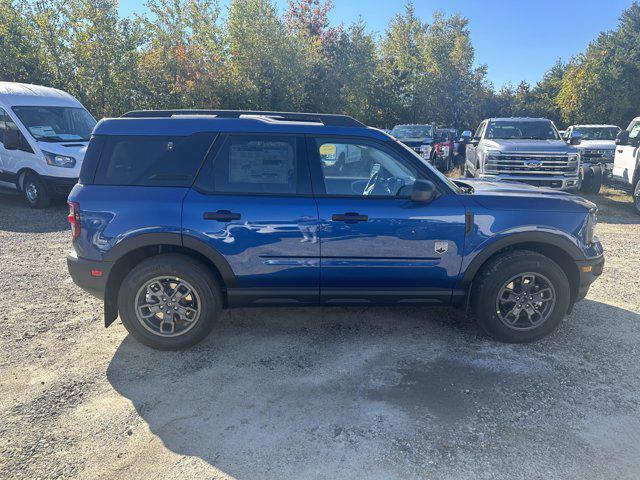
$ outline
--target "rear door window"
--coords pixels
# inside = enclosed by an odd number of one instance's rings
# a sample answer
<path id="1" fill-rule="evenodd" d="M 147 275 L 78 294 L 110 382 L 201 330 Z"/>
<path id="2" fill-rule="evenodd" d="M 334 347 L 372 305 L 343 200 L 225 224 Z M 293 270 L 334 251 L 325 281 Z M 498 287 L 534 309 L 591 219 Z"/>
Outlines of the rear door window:
<path id="1" fill-rule="evenodd" d="M 229 135 L 208 169 L 203 171 L 197 184 L 214 193 L 263 194 L 279 194 L 290 195 L 310 193 L 310 174 L 304 156 L 304 138 L 300 136 L 255 134 L 257 135 Z"/>
<path id="2" fill-rule="evenodd" d="M 113 136 L 105 137 L 104 144 L 99 165 L 96 172 L 94 183 L 104 185 L 161 186 L 190 187 L 195 176 L 215 137 L 214 133 L 198 133 L 188 136 Z"/>

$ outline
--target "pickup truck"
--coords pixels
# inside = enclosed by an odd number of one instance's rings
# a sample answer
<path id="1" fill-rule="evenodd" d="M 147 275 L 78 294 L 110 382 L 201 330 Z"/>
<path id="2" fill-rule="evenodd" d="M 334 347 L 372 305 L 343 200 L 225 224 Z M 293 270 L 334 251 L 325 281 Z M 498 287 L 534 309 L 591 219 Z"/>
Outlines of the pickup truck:
<path id="1" fill-rule="evenodd" d="M 433 125 L 425 124 L 404 124 L 404 125 L 395 125 L 389 134 L 416 152 L 423 158 L 427 160 L 431 159 L 434 139 L 434 129 Z"/>
<path id="2" fill-rule="evenodd" d="M 531 185 L 563 190 L 576 190 L 580 183 L 579 174 L 580 158 L 579 151 L 571 144 L 576 143 L 577 138 L 571 138 L 568 144 L 561 138 L 555 126 L 550 120 L 542 118 L 492 118 L 482 121 L 466 148 L 466 157 L 464 169 L 465 176 L 491 180 L 511 180 L 523 182 Z"/>
<path id="3" fill-rule="evenodd" d="M 620 132 L 615 141 L 616 146 L 613 169 L 612 172 L 613 180 L 623 183 L 631 188 L 636 212 L 640 214 L 640 117 L 636 117 L 630 123 L 626 130 Z"/>
<path id="4" fill-rule="evenodd" d="M 581 182 L 580 191 L 595 194 L 599 192 L 604 179 L 611 179 L 615 152 L 615 138 L 621 130 L 617 125 L 573 125 L 568 127 L 564 136 L 566 140 L 578 137 L 580 142 L 576 145 L 580 153 L 581 159 L 581 167 L 580 172 Z"/>

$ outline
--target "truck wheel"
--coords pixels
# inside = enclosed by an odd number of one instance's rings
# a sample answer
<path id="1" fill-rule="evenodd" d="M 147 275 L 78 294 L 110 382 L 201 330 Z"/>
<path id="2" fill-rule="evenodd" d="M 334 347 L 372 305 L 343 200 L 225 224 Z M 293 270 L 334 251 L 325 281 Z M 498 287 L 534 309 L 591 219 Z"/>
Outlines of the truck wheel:
<path id="1" fill-rule="evenodd" d="M 582 179 L 580 189 L 583 193 L 590 194 L 595 194 L 599 193 L 602 185 L 603 179 L 603 175 L 602 168 L 598 165 L 587 167 L 582 169 Z"/>
<path id="2" fill-rule="evenodd" d="M 203 264 L 184 255 L 172 254 L 163 254 L 145 260 L 132 269 L 122 282 L 118 297 L 118 308 L 123 324 L 131 335 L 143 344 L 158 350 L 181 350 L 194 345 L 202 340 L 208 335 L 220 313 L 222 305 L 222 295 L 217 280 Z"/>
<path id="3" fill-rule="evenodd" d="M 549 258 L 538 253 L 524 250 L 519 250 L 506 253 L 492 260 L 484 266 L 474 281 L 471 300 L 478 323 L 485 332 L 499 341 L 510 343 L 527 343 L 541 339 L 556 329 L 567 312 L 570 302 L 569 290 L 570 286 L 567 277 L 561 268 Z"/>
<path id="4" fill-rule="evenodd" d="M 633 191 L 633 197 L 634 205 L 636 212 L 636 213 L 640 214 L 640 179 L 636 182 L 635 187 Z"/>
<path id="5" fill-rule="evenodd" d="M 35 173 L 27 173 L 24 178 L 22 184 L 22 191 L 25 199 L 30 207 L 36 209 L 40 209 L 48 207 L 51 202 L 51 197 L 43 180 Z"/>

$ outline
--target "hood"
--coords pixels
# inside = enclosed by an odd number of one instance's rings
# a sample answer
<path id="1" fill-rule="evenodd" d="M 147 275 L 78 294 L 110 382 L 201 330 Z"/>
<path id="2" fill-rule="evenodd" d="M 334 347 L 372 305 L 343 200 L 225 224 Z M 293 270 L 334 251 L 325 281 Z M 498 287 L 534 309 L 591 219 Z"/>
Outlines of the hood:
<path id="1" fill-rule="evenodd" d="M 78 164 L 82 162 L 88 145 L 88 141 L 51 142 L 39 141 L 35 144 L 42 150 L 52 153 L 62 155 L 70 156 L 75 158 Z"/>
<path id="2" fill-rule="evenodd" d="M 471 195 L 476 202 L 486 208 L 494 210 L 524 210 L 531 209 L 547 211 L 568 211 L 584 213 L 595 207 L 593 203 L 579 196 L 558 190 L 533 186 L 515 181 L 490 181 L 464 178 L 466 179 L 456 180 L 457 183 L 466 184 L 473 187 L 474 191 Z"/>
<path id="3" fill-rule="evenodd" d="M 614 150 L 616 146 L 614 140 L 581 140 L 577 147 L 579 149 L 593 149 L 610 150 Z"/>
<path id="4" fill-rule="evenodd" d="M 507 140 L 497 139 L 491 140 L 484 140 L 483 143 L 486 148 L 495 149 L 499 150 L 504 153 L 520 152 L 535 153 L 577 153 L 577 149 L 569 145 L 563 140 L 541 140 L 519 139 L 511 139 Z"/>

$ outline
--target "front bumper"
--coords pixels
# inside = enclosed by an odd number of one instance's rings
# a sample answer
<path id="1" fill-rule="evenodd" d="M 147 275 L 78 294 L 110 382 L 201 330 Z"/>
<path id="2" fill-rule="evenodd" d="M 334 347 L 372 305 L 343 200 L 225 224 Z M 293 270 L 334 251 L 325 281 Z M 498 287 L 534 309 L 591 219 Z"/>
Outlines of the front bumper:
<path id="1" fill-rule="evenodd" d="M 106 287 L 107 279 L 112 266 L 111 262 L 95 261 L 79 258 L 75 252 L 71 252 L 67 257 L 67 267 L 74 283 L 86 291 L 99 298 L 103 299 Z"/>
<path id="2" fill-rule="evenodd" d="M 59 177 L 47 176 L 41 176 L 41 177 L 45 183 L 50 194 L 54 196 L 67 197 L 73 188 L 78 182 L 78 178 Z"/>
<path id="3" fill-rule="evenodd" d="M 599 256 L 576 262 L 579 270 L 579 282 L 577 296 L 575 301 L 578 301 L 584 298 L 587 294 L 591 284 L 602 274 L 605 262 L 604 254 L 597 255 Z"/>
<path id="4" fill-rule="evenodd" d="M 572 177 L 547 176 L 541 175 L 537 176 L 517 175 L 506 175 L 502 174 L 494 175 L 481 173 L 479 176 L 480 179 L 495 181 L 505 180 L 522 182 L 530 185 L 561 190 L 572 190 L 579 187 L 580 181 L 578 176 Z"/>

